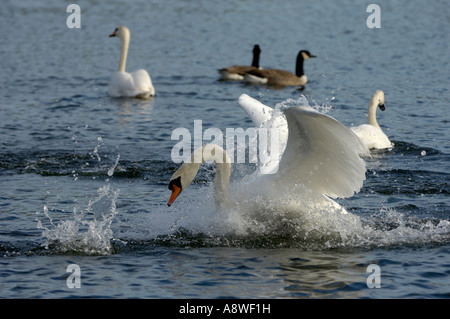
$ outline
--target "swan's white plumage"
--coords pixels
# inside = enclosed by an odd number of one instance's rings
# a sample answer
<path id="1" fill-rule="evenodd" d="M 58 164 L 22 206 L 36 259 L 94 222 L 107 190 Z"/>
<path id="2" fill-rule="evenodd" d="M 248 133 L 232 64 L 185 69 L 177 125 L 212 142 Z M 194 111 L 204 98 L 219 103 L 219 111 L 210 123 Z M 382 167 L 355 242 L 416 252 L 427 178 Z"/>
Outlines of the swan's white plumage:
<path id="1" fill-rule="evenodd" d="M 250 97 L 246 94 L 242 94 L 238 99 L 238 103 L 246 112 L 252 120 L 256 128 L 273 129 L 278 129 L 278 145 L 271 145 L 269 142 L 268 149 L 269 153 L 273 151 L 270 147 L 279 147 L 276 151 L 277 156 L 272 155 L 268 157 L 269 160 L 259 165 L 259 170 L 261 174 L 272 174 L 278 171 L 279 162 L 286 146 L 288 134 L 288 128 L 285 116 L 281 111 L 272 109 L 271 107 L 265 105 L 259 101 Z"/>
<path id="2" fill-rule="evenodd" d="M 286 149 L 282 155 L 278 171 L 268 174 L 260 175 L 244 184 L 234 185 L 237 190 L 234 199 L 245 204 L 248 200 L 248 196 L 260 196 L 269 200 L 274 198 L 283 205 L 289 205 L 289 201 L 283 202 L 283 197 L 300 201 L 305 201 L 305 209 L 316 208 L 339 210 L 346 214 L 345 209 L 329 198 L 344 198 L 349 197 L 360 190 L 365 179 L 365 162 L 361 159 L 360 154 L 368 155 L 368 150 L 351 130 L 333 118 L 319 112 L 308 106 L 296 106 L 283 108 L 284 122 L 288 129 Z M 238 100 L 250 113 L 258 124 L 267 117 L 263 113 L 257 114 L 257 110 L 263 110 L 268 113 L 274 113 L 272 109 L 246 95 L 242 95 Z M 172 175 L 171 184 L 177 179 L 181 189 L 186 184 L 190 183 L 197 172 L 200 164 L 190 163 L 185 163 Z M 223 178 L 223 165 L 217 167 L 218 174 L 215 178 Z"/>
<path id="3" fill-rule="evenodd" d="M 352 131 L 361 139 L 368 148 L 372 150 L 379 149 L 392 149 L 392 143 L 383 131 L 378 127 L 368 124 L 363 124 L 357 127 L 351 127 Z"/>
<path id="4" fill-rule="evenodd" d="M 391 149 L 393 145 L 387 136 L 380 127 L 377 122 L 376 113 L 377 107 L 380 107 L 381 111 L 385 109 L 384 102 L 384 92 L 378 89 L 373 95 L 369 103 L 368 112 L 368 123 L 355 127 L 351 127 L 351 129 L 361 140 L 369 149 Z"/>
<path id="5" fill-rule="evenodd" d="M 130 37 L 129 29 L 123 26 L 119 26 L 109 37 L 116 36 L 121 39 L 121 53 L 118 71 L 113 74 L 111 78 L 108 91 L 111 97 L 127 97 L 148 98 L 155 95 L 155 90 L 150 76 L 144 68 L 130 73 L 125 71 Z"/>
<path id="6" fill-rule="evenodd" d="M 323 194 L 333 198 L 344 198 L 349 197 L 360 190 L 365 179 L 365 162 L 360 158 L 360 154 L 367 154 L 367 150 L 355 134 L 345 126 L 330 116 L 321 113 L 308 106 L 290 107 L 284 111 L 287 121 L 289 131 L 287 145 L 280 162 L 279 171 L 275 176 L 283 182 L 293 184 L 300 183 L 317 193 Z"/>
<path id="7" fill-rule="evenodd" d="M 260 127 L 264 122 L 272 118 L 273 113 L 273 109 L 270 107 L 265 105 L 259 101 L 250 97 L 246 94 L 242 94 L 238 99 L 239 105 L 245 110 L 252 120 L 256 127 Z"/>
<path id="8" fill-rule="evenodd" d="M 111 78 L 109 86 L 109 95 L 112 97 L 130 97 L 147 98 L 154 95 L 154 89 L 149 75 L 147 71 L 143 69 L 141 69 L 130 73 L 128 72 L 123 72 L 119 71 L 114 73 Z"/>
<path id="9" fill-rule="evenodd" d="M 365 164 L 359 155 L 368 155 L 368 150 L 353 132 L 335 119 L 308 106 L 287 107 L 283 110 L 283 114 L 273 114 L 277 111 L 243 93 L 238 100 L 239 105 L 248 113 L 257 128 L 270 121 L 270 126 L 279 128 L 281 161 L 276 175 L 284 182 L 298 183 L 298 181 L 317 192 L 334 198 L 351 196 L 360 189 L 365 178 Z M 267 170 L 262 170 L 261 173 L 267 173 Z M 272 163 L 271 168 L 276 164 Z"/>

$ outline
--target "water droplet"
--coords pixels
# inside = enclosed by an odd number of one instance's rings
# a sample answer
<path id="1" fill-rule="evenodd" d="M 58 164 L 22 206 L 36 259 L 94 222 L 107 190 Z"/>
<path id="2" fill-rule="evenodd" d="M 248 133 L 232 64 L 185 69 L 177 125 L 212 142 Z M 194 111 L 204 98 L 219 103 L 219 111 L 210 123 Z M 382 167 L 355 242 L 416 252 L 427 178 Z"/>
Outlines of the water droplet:
<path id="1" fill-rule="evenodd" d="M 115 168 L 117 167 L 120 157 L 120 155 L 119 153 L 116 159 L 115 164 L 109 169 L 107 173 L 109 177 L 113 176 Z"/>

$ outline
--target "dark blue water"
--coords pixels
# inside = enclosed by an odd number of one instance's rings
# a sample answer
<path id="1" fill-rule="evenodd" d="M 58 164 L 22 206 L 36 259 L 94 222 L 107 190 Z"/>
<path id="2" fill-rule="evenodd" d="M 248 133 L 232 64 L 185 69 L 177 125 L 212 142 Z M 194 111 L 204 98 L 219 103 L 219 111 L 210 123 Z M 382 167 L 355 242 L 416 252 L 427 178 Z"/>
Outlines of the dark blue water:
<path id="1" fill-rule="evenodd" d="M 83 297 L 120 298 L 448 298 L 450 290 L 450 220 L 449 215 L 450 143 L 448 35 L 450 16 L 446 1 L 380 1 L 381 29 L 369 29 L 366 24 L 368 2 L 288 1 L 190 1 L 159 1 L 77 2 L 81 9 L 81 29 L 68 29 L 66 5 L 56 1 L 6 1 L 1 8 L 0 97 L 0 298 L 60 298 Z M 365 123 L 369 99 L 377 88 L 385 92 L 386 111 L 377 113 L 379 124 L 396 145 L 391 152 L 376 152 L 368 159 L 365 186 L 354 197 L 338 201 L 362 223 L 356 227 L 347 221 L 321 216 L 329 226 L 297 231 L 301 221 L 270 221 L 262 225 L 254 220 L 241 220 L 236 212 L 219 216 L 212 199 L 213 166 L 204 165 L 193 185 L 171 207 L 167 207 L 169 179 L 178 165 L 171 160 L 171 149 L 179 141 L 171 139 L 172 130 L 182 127 L 193 130 L 195 120 L 202 120 L 203 128 L 252 128 L 252 122 L 236 102 L 241 93 L 249 94 L 270 106 L 305 95 L 310 105 L 327 109 L 329 114 L 348 126 Z M 251 62 L 251 49 L 256 42 L 262 47 L 261 66 L 294 70 L 296 53 L 303 48 L 318 56 L 304 63 L 309 82 L 303 92 L 293 88 L 275 89 L 218 81 L 217 68 Z M 107 96 L 108 80 L 119 64 L 119 40 L 107 37 L 120 23 L 132 30 L 127 70 L 148 69 L 157 93 L 152 100 L 114 99 Z M 81 270 L 81 288 L 69 288 L 67 266 L 77 264 Z M 368 265 L 380 266 L 381 288 L 368 288 Z M 233 167 L 232 182 L 255 170 L 254 164 L 238 164 Z"/>

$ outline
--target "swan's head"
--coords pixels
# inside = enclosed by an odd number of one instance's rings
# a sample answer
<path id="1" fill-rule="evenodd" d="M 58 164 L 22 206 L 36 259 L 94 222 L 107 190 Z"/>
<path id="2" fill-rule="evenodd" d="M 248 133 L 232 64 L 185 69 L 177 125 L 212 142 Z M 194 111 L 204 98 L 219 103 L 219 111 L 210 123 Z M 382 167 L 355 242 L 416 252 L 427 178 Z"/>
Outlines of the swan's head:
<path id="1" fill-rule="evenodd" d="M 183 188 L 181 182 L 181 176 L 179 176 L 176 178 L 171 180 L 168 187 L 172 192 L 170 198 L 168 202 L 168 206 L 172 206 L 171 205 L 175 200 L 181 192 Z"/>
<path id="2" fill-rule="evenodd" d="M 109 37 L 119 37 L 120 39 L 129 38 L 130 34 L 130 32 L 128 28 L 124 26 L 120 26 L 116 28 L 113 33 L 110 34 Z"/>
<path id="3" fill-rule="evenodd" d="M 298 56 L 302 58 L 304 60 L 306 60 L 310 58 L 315 58 L 316 56 L 311 54 L 308 50 L 302 50 L 300 51 Z"/>
<path id="4" fill-rule="evenodd" d="M 196 149 L 191 155 L 191 159 L 188 161 L 183 163 L 179 169 L 173 174 L 170 180 L 168 189 L 172 191 L 168 204 L 169 207 L 184 189 L 185 189 L 191 184 L 198 172 L 201 164 L 205 162 L 212 161 L 216 164 L 216 168 L 215 190 L 221 193 L 226 191 L 228 180 L 229 182 L 231 167 L 231 159 L 223 148 L 215 144 L 207 144 Z"/>
<path id="5" fill-rule="evenodd" d="M 384 97 L 384 92 L 380 90 L 377 90 L 374 94 L 372 98 L 372 100 L 380 109 L 380 110 L 384 111 L 385 110 Z"/>
<path id="6" fill-rule="evenodd" d="M 171 206 L 172 204 L 179 195 L 185 189 L 191 184 L 195 177 L 198 171 L 200 164 L 198 163 L 184 163 L 172 176 L 168 187 L 170 191 L 171 189 L 171 194 L 170 198 L 168 202 L 168 206 Z"/>

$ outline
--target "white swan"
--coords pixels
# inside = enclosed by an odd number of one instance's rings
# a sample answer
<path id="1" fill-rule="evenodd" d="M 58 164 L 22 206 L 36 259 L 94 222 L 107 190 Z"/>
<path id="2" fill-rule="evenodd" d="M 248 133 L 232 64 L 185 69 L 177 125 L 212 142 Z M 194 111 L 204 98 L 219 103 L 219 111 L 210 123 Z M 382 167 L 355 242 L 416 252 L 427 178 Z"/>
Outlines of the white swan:
<path id="1" fill-rule="evenodd" d="M 332 207 L 346 213 L 345 209 L 330 198 L 344 198 L 349 197 L 360 190 L 365 179 L 365 164 L 359 155 L 368 151 L 358 138 L 346 127 L 333 118 L 319 112 L 308 106 L 297 106 L 287 108 L 283 110 L 288 126 L 288 141 L 277 172 L 273 174 L 260 175 L 251 182 L 245 185 L 245 189 L 249 191 L 249 195 L 280 199 L 284 196 L 289 196 L 315 198 L 315 207 Z M 222 206 L 230 202 L 230 196 L 228 188 L 231 165 L 231 159 L 220 146 L 208 144 L 202 148 L 195 150 L 191 157 L 191 162 L 185 162 L 170 178 L 169 188 L 172 192 L 168 203 L 169 207 L 184 189 L 189 186 L 195 177 L 202 162 L 212 160 L 216 163 L 215 194 L 217 203 Z M 298 189 L 303 189 L 302 193 L 294 193 Z M 287 194 L 285 190 L 290 190 L 293 194 Z M 238 192 L 237 197 L 242 196 L 243 192 Z M 246 197 L 241 197 L 242 201 L 247 201 Z"/>
<path id="2" fill-rule="evenodd" d="M 216 177 L 214 183 L 216 205 L 220 206 L 224 203 L 228 203 L 230 198 L 229 189 L 229 182 L 231 171 L 231 159 L 225 150 L 216 144 L 207 144 L 202 147 L 195 150 L 191 155 L 190 161 L 186 162 L 173 174 L 169 183 L 169 189 L 172 191 L 171 196 L 168 202 L 168 206 L 171 206 L 180 193 L 190 185 L 196 176 L 201 164 L 208 161 L 214 161 L 216 165 Z"/>
<path id="3" fill-rule="evenodd" d="M 379 126 L 377 122 L 376 115 L 376 110 L 378 106 L 383 112 L 385 110 L 384 99 L 384 92 L 378 89 L 373 95 L 370 101 L 368 111 L 368 124 L 363 124 L 359 126 L 355 127 L 351 127 L 352 131 L 358 136 L 369 149 L 390 149 L 394 146 L 389 139 Z"/>
<path id="4" fill-rule="evenodd" d="M 229 67 L 220 69 L 218 70 L 221 76 L 222 81 L 223 80 L 243 80 L 244 78 L 244 74 L 254 69 L 260 69 L 259 61 L 260 59 L 260 55 L 261 51 L 259 45 L 254 45 L 253 52 L 253 57 L 251 66 L 238 65 L 234 65 Z"/>
<path id="5" fill-rule="evenodd" d="M 296 65 L 296 73 L 294 74 L 288 71 L 277 69 L 254 69 L 247 71 L 244 75 L 244 81 L 254 84 L 266 84 L 270 86 L 276 87 L 295 86 L 304 86 L 308 81 L 307 76 L 304 74 L 303 65 L 304 60 L 317 57 L 313 55 L 307 50 L 302 50 L 297 54 Z"/>
<path id="6" fill-rule="evenodd" d="M 278 171 L 279 162 L 287 144 L 288 136 L 288 127 L 286 118 L 282 111 L 277 109 L 273 109 L 270 107 L 251 97 L 246 94 L 242 94 L 238 99 L 238 103 L 246 112 L 252 120 L 255 126 L 255 127 L 263 129 L 277 129 L 278 135 L 278 144 L 275 145 L 267 144 L 271 147 L 279 147 L 275 152 L 280 155 L 278 157 L 272 156 L 268 157 L 269 160 L 259 164 L 259 170 L 261 174 L 271 174 Z M 275 150 L 268 149 L 269 153 Z"/>
<path id="7" fill-rule="evenodd" d="M 130 32 L 128 28 L 124 26 L 118 26 L 115 30 L 109 37 L 113 37 L 118 36 L 121 40 L 121 53 L 118 71 L 114 73 L 110 81 L 109 88 L 109 95 L 112 97 L 134 97 L 146 99 L 155 95 L 155 90 L 153 86 L 152 81 L 148 73 L 145 69 L 140 69 L 136 71 L 129 73 L 125 71 L 130 38 Z"/>

